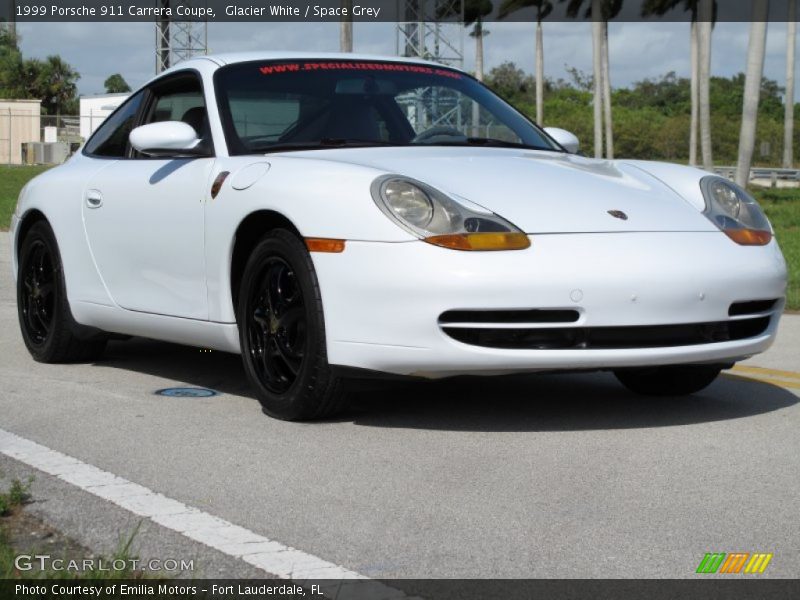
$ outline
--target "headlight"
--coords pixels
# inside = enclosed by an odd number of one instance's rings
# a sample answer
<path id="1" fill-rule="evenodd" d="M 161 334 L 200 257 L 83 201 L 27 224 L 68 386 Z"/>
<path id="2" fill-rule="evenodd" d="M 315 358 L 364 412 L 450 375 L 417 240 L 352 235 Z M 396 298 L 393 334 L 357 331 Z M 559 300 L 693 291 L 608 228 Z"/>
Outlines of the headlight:
<path id="1" fill-rule="evenodd" d="M 387 180 L 382 189 L 386 204 L 397 218 L 416 227 L 423 228 L 429 224 L 433 216 L 434 206 L 429 196 L 419 187 L 407 181 L 397 179 Z"/>
<path id="2" fill-rule="evenodd" d="M 527 248 L 531 245 L 527 235 L 509 222 L 490 211 L 466 201 L 457 201 L 426 184 L 406 177 L 391 175 L 380 177 L 373 182 L 371 192 L 378 207 L 391 219 L 414 235 L 431 244 L 459 250 L 514 250 Z"/>
<path id="3" fill-rule="evenodd" d="M 727 235 L 735 242 L 742 245 L 766 245 L 772 240 L 772 229 L 768 220 L 755 200 L 743 189 L 734 183 L 718 176 L 709 176 L 702 179 L 700 183 L 706 204 L 705 215 Z"/>

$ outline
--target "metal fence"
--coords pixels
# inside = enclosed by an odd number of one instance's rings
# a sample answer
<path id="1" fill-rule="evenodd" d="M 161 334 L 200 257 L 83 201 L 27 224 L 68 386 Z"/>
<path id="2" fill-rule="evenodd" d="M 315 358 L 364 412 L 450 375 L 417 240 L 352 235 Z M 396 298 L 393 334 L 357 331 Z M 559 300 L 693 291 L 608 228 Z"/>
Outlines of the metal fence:
<path id="1" fill-rule="evenodd" d="M 84 139 L 81 134 L 83 122 L 83 131 L 93 131 L 103 120 L 91 116 L 65 115 L 43 115 L 6 109 L 0 111 L 0 164 L 13 165 L 36 164 L 58 164 L 64 161 L 80 146 Z"/>

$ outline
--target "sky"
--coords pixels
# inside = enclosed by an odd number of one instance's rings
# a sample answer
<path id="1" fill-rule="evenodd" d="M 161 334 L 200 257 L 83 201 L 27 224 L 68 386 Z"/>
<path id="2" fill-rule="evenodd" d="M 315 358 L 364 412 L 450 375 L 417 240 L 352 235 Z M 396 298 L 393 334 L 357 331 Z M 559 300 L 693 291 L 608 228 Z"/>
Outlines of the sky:
<path id="1" fill-rule="evenodd" d="M 18 23 L 18 31 L 22 37 L 22 50 L 25 57 L 43 57 L 58 53 L 82 74 L 77 86 L 80 94 L 102 93 L 104 79 L 114 73 L 121 73 L 134 89 L 155 75 L 155 31 L 153 23 L 76 23 Z M 689 25 L 685 23 L 626 22 L 609 24 L 611 79 L 613 87 L 624 87 L 645 78 L 657 78 L 671 71 L 689 77 Z M 210 53 L 261 50 L 338 51 L 339 23 L 282 23 L 252 22 L 232 23 L 216 22 L 208 24 L 208 44 Z M 575 67 L 588 73 L 592 67 L 590 24 L 581 22 L 551 22 L 544 25 L 545 76 L 567 79 L 566 67 Z M 486 26 L 490 33 L 485 39 L 485 71 L 509 59 L 529 73 L 534 71 L 534 23 L 491 23 Z M 714 29 L 712 45 L 712 71 L 714 75 L 728 76 L 744 71 L 750 23 L 718 23 Z M 355 23 L 354 28 L 354 51 L 362 53 L 394 55 L 397 25 L 393 23 Z M 785 80 L 786 23 L 769 23 L 764 75 L 782 84 Z M 464 69 L 473 70 L 475 50 L 474 39 L 464 33 Z M 800 63 L 798 59 L 796 78 L 800 79 Z M 796 101 L 800 94 L 799 84 L 796 90 Z M 461 29 L 454 24 L 453 33 Z"/>

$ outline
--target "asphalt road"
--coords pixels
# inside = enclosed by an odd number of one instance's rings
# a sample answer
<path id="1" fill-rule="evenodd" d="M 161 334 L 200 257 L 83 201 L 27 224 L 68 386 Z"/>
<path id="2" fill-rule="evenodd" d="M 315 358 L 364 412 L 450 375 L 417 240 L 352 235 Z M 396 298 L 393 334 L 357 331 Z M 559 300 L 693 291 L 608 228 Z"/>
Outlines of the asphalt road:
<path id="1" fill-rule="evenodd" d="M 380 383 L 353 393 L 353 407 L 338 420 L 311 424 L 282 423 L 264 416 L 248 390 L 239 357 L 145 340 L 111 343 L 105 361 L 87 365 L 43 365 L 32 362 L 19 337 L 9 263 L 8 234 L 0 235 L 0 427 L 278 541 L 372 577 L 532 577 L 691 577 L 705 552 L 771 552 L 775 555 L 764 577 L 800 577 L 800 388 L 800 323 L 800 316 L 785 316 L 776 347 L 749 363 L 761 367 L 721 378 L 706 391 L 691 398 L 642 399 L 627 392 L 608 374 L 541 375 L 495 379 L 463 379 L 432 383 Z M 91 532 L 74 527 L 77 537 L 118 539 L 119 531 L 103 500 L 80 501 L 60 492 L 43 477 L 39 488 L 53 512 L 74 513 L 59 519 L 64 527 L 89 517 L 97 524 Z M 155 389 L 183 384 L 215 388 L 222 395 L 204 399 L 168 398 L 153 395 Z M 236 575 L 237 560 L 221 562 L 220 571 Z M 6 457 L 0 467 L 13 471 L 22 468 Z"/>

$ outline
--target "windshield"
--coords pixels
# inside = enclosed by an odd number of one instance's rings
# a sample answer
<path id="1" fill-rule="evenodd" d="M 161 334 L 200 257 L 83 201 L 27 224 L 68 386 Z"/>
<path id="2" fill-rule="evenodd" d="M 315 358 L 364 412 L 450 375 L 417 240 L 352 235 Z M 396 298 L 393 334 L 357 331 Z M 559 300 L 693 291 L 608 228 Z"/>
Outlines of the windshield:
<path id="1" fill-rule="evenodd" d="M 442 67 L 380 61 L 302 61 L 241 63 L 222 68 L 215 75 L 217 99 L 230 153 L 235 155 L 299 149 L 381 145 L 472 145 L 561 150 L 545 134 L 509 105 L 476 80 L 457 71 Z"/>

